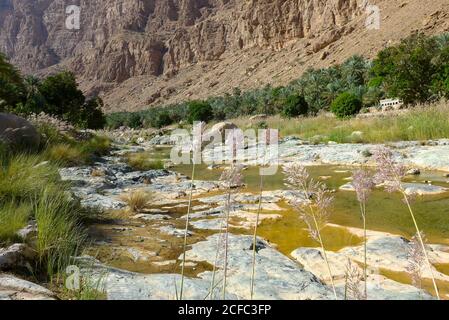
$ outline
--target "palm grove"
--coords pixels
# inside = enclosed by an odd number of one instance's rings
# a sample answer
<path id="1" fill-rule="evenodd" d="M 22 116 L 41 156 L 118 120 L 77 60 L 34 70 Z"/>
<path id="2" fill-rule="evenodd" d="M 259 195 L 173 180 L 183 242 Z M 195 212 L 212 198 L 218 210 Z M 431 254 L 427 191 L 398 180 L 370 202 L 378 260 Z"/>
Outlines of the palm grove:
<path id="1" fill-rule="evenodd" d="M 303 115 L 315 115 L 322 111 L 332 111 L 340 118 L 351 116 L 365 108 L 377 105 L 380 99 L 398 97 L 410 106 L 430 102 L 449 97 L 449 34 L 431 37 L 420 34 L 415 34 L 396 45 L 380 51 L 375 59 L 371 61 L 359 56 L 353 56 L 342 64 L 322 69 L 309 69 L 298 79 L 285 86 L 275 87 L 268 85 L 264 87 L 243 92 L 237 87 L 232 93 L 199 101 L 188 101 L 134 113 L 125 112 L 112 114 L 107 117 L 108 126 L 114 128 L 124 125 L 131 127 L 162 127 L 185 119 L 205 121 L 231 119 L 246 115 L 266 114 L 268 115 L 281 114 L 286 117 L 295 117 Z"/>

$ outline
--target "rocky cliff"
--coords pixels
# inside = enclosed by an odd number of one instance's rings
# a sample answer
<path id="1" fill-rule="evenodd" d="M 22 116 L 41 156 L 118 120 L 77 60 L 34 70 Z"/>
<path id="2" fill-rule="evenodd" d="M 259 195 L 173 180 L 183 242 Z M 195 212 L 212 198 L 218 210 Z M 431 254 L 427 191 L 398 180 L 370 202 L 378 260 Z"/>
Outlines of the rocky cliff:
<path id="1" fill-rule="evenodd" d="M 109 110 L 126 110 L 143 108 L 149 105 L 160 104 L 224 93 L 235 87 L 247 88 L 268 84 L 283 84 L 298 76 L 308 67 L 324 66 L 341 61 L 355 53 L 371 56 L 379 49 L 419 29 L 432 33 L 449 31 L 449 5 L 446 0 L 423 1 L 418 0 L 243 0 L 31 0 L 0 0 L 0 49 L 26 73 L 46 74 L 63 68 L 75 71 L 85 92 L 102 94 Z M 67 30 L 66 25 L 66 9 L 69 4 L 81 7 L 80 30 Z M 366 28 L 367 8 L 371 5 L 378 5 L 381 15 L 381 29 L 372 30 Z"/>

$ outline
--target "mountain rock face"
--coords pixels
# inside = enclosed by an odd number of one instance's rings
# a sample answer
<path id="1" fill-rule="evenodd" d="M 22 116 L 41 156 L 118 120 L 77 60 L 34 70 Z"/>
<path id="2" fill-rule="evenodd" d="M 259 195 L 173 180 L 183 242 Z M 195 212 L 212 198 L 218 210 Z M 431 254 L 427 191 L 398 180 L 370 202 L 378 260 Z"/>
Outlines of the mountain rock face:
<path id="1" fill-rule="evenodd" d="M 430 3 L 418 0 L 401 1 L 391 0 L 202 0 L 0 0 L 0 49 L 26 73 L 46 74 L 63 69 L 75 71 L 85 92 L 103 95 L 108 110 L 137 109 L 154 104 L 160 104 L 224 93 L 235 87 L 248 88 L 268 84 L 283 84 L 297 77 L 308 67 L 319 67 L 344 60 L 352 52 L 370 56 L 390 42 L 395 41 L 419 29 L 434 33 L 449 30 L 447 0 L 435 0 Z M 382 25 L 379 30 L 370 30 L 365 27 L 371 5 L 380 7 Z M 68 30 L 65 21 L 72 15 L 65 10 L 70 5 L 80 6 L 80 29 Z"/>

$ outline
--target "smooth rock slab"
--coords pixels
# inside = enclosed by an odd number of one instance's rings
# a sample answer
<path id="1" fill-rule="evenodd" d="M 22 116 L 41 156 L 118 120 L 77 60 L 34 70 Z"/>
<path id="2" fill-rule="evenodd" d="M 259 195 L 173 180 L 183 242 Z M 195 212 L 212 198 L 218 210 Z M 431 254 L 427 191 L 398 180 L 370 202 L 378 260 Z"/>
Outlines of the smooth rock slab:
<path id="1" fill-rule="evenodd" d="M 381 275 L 373 274 L 368 275 L 367 291 L 368 293 L 368 300 L 432 300 L 435 298 L 425 291 L 412 286 L 400 283 L 387 278 Z M 344 294 L 345 288 L 345 283 L 337 283 L 336 286 L 337 290 L 340 294 Z M 363 293 L 364 291 L 364 281 L 361 281 L 359 285 L 359 291 Z M 348 299 L 350 300 L 355 298 L 349 296 Z"/>
<path id="2" fill-rule="evenodd" d="M 370 274 L 374 272 L 371 268 L 368 268 L 368 276 L 367 291 L 369 300 L 423 300 L 433 299 L 431 295 L 425 291 L 409 285 L 400 283 L 387 278 L 379 274 Z M 321 250 L 313 248 L 299 248 L 290 254 L 307 269 L 312 272 L 324 281 L 330 282 L 330 276 Z M 345 272 L 347 268 L 349 259 L 345 254 L 330 252 L 328 250 L 327 255 L 332 273 L 338 292 L 344 295 L 345 285 Z M 363 269 L 353 262 L 351 266 L 357 268 L 360 275 L 363 275 Z M 364 281 L 360 280 L 359 287 L 360 292 L 364 292 Z"/>
<path id="3" fill-rule="evenodd" d="M 191 221 L 190 224 L 191 225 L 195 228 L 201 230 L 223 230 L 225 229 L 225 225 L 223 221 L 223 219 L 204 219 L 206 220 Z"/>
<path id="4" fill-rule="evenodd" d="M 448 192 L 449 189 L 443 187 L 426 184 L 414 183 L 403 183 L 403 187 L 404 187 L 406 193 L 410 195 L 414 194 L 422 196 L 425 195 L 436 195 Z"/>
<path id="5" fill-rule="evenodd" d="M 320 281 L 311 273 L 306 271 L 296 263 L 273 248 L 264 241 L 259 240 L 260 245 L 256 258 L 255 299 L 329 299 L 333 297 L 329 288 Z M 249 299 L 253 252 L 251 248 L 254 239 L 250 236 L 240 236 L 229 234 L 228 269 L 227 289 L 230 294 L 235 295 L 241 299 Z M 215 263 L 217 243 L 223 248 L 221 235 L 213 235 L 205 241 L 194 244 L 191 250 L 186 253 L 186 259 L 191 261 Z M 221 259 L 217 265 L 219 270 L 215 277 L 218 284 L 223 278 Z M 202 279 L 212 279 L 212 272 L 204 272 L 198 276 Z M 215 294 L 219 294 L 219 288 Z"/>
<path id="6" fill-rule="evenodd" d="M 345 184 L 338 188 L 340 189 L 338 190 L 345 191 L 355 192 L 355 189 L 352 183 L 347 183 Z"/>
<path id="7" fill-rule="evenodd" d="M 400 236 L 382 232 L 368 230 L 367 235 L 367 261 L 368 265 L 372 270 L 381 269 L 390 270 L 394 272 L 404 272 L 408 273 L 407 268 L 410 263 L 408 255 L 408 251 L 410 242 L 406 239 Z M 364 245 L 345 248 L 337 252 L 327 252 L 329 259 L 333 261 L 331 267 L 335 279 L 340 279 L 344 274 L 345 267 L 349 258 L 355 264 L 364 264 Z M 319 262 L 322 257 L 321 252 L 316 249 L 308 248 L 301 248 L 292 252 L 291 255 L 299 262 L 311 270 L 322 279 L 329 280 L 327 270 L 323 264 Z M 436 245 L 427 245 L 427 250 L 431 263 L 445 264 L 449 263 L 449 254 L 446 246 Z M 444 281 L 449 281 L 449 277 L 432 267 L 435 278 Z M 359 237 L 363 237 L 363 230 L 358 228 L 342 227 Z M 430 272 L 427 268 L 423 268 L 423 278 L 430 278 Z M 339 227 L 335 225 L 328 225 L 330 226 Z"/>
<path id="8" fill-rule="evenodd" d="M 0 300 L 55 300 L 55 296 L 52 292 L 47 289 L 43 287 L 25 280 L 20 279 L 14 276 L 6 274 L 0 274 Z"/>
<path id="9" fill-rule="evenodd" d="M 314 275 L 302 268 L 298 264 L 269 246 L 265 241 L 259 240 L 256 258 L 255 299 L 332 299 L 333 295 L 330 288 L 317 279 Z M 102 287 L 107 295 L 108 299 L 135 299 L 139 300 L 164 299 L 176 299 L 176 288 L 179 293 L 180 275 L 166 274 L 143 275 L 107 267 L 97 262 L 92 263 L 92 257 L 86 260 L 86 270 L 82 271 L 93 281 L 101 279 Z M 252 252 L 251 248 L 253 240 L 251 236 L 240 236 L 229 234 L 228 274 L 226 292 L 226 299 L 249 299 L 252 261 Z M 213 272 L 203 272 L 196 278 L 186 277 L 184 291 L 186 300 L 193 299 L 203 300 L 208 297 Z M 205 241 L 194 244 L 185 258 L 190 262 L 206 262 L 215 263 L 217 241 L 220 236 L 215 235 L 210 237 Z M 214 298 L 221 299 L 222 265 L 219 262 L 215 285 Z"/>

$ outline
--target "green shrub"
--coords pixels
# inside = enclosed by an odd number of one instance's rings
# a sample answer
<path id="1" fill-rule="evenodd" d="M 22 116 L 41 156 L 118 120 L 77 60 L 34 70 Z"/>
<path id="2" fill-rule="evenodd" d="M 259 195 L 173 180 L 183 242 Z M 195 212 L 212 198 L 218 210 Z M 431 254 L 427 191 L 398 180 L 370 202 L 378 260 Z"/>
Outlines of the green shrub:
<path id="1" fill-rule="evenodd" d="M 159 112 L 155 120 L 154 126 L 158 128 L 161 128 L 172 124 L 173 122 L 170 115 L 167 111 L 163 111 Z"/>
<path id="2" fill-rule="evenodd" d="M 213 119 L 213 112 L 212 108 L 208 103 L 201 101 L 193 101 L 189 103 L 188 116 L 188 120 L 191 124 L 192 123 L 196 121 L 202 121 L 207 122 Z"/>
<path id="3" fill-rule="evenodd" d="M 287 118 L 292 118 L 307 114 L 308 112 L 308 105 L 304 97 L 299 95 L 294 94 L 289 96 L 285 99 L 284 106 L 282 110 L 282 116 L 286 117 Z"/>
<path id="4" fill-rule="evenodd" d="M 39 125 L 36 125 L 36 129 L 37 129 L 41 137 L 40 148 L 38 149 L 43 150 L 49 146 L 62 143 L 70 143 L 70 141 L 69 137 L 65 135 L 60 133 L 57 128 L 49 124 L 44 124 L 40 123 Z"/>
<path id="5" fill-rule="evenodd" d="M 130 128 L 136 129 L 142 127 L 142 119 L 139 113 L 130 113 L 132 114 L 128 114 L 128 116 L 124 122 L 124 125 Z"/>
<path id="6" fill-rule="evenodd" d="M 346 92 L 339 95 L 332 103 L 331 107 L 331 111 L 339 118 L 344 118 L 352 116 L 356 114 L 361 110 L 362 106 L 362 101 L 355 95 Z"/>
<path id="7" fill-rule="evenodd" d="M 23 80 L 22 76 L 20 72 L 16 67 L 9 63 L 5 55 L 0 52 L 0 112 L 4 111 L 4 109 L 13 107 L 14 106 L 22 101 L 24 89 Z"/>
<path id="8" fill-rule="evenodd" d="M 102 99 L 98 97 L 87 101 L 83 106 L 81 110 L 80 119 L 78 125 L 83 128 L 88 129 L 92 129 L 96 130 L 104 128 L 106 124 L 106 119 L 102 109 L 104 106 Z"/>
<path id="9" fill-rule="evenodd" d="M 108 138 L 103 136 L 95 135 L 94 137 L 87 141 L 83 142 L 80 143 L 78 147 L 79 147 L 82 153 L 88 156 L 102 156 L 108 154 L 108 153 L 111 148 L 111 140 Z"/>

